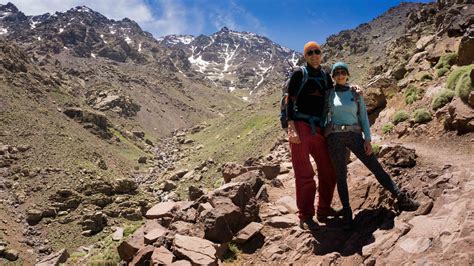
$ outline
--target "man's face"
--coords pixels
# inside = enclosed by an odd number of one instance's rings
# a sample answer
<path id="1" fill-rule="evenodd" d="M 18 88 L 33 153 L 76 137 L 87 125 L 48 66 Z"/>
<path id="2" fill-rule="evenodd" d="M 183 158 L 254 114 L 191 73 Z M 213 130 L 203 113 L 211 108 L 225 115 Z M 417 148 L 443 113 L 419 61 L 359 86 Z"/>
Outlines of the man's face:
<path id="1" fill-rule="evenodd" d="M 313 47 L 309 49 L 308 50 L 304 56 L 305 59 L 311 66 L 316 67 L 320 65 L 321 61 L 322 53 L 320 49 L 318 48 Z"/>

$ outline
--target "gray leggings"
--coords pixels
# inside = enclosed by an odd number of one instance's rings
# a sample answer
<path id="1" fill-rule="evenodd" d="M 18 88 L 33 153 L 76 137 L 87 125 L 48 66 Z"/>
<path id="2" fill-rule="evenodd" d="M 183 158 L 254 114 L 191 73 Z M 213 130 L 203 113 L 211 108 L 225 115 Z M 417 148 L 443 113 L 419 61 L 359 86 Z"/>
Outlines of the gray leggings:
<path id="1" fill-rule="evenodd" d="M 374 154 L 368 156 L 365 154 L 364 145 L 364 140 L 361 133 L 351 132 L 338 132 L 330 134 L 327 138 L 327 142 L 330 156 L 336 172 L 337 186 L 338 191 L 343 208 L 350 208 L 348 188 L 347 185 L 347 149 L 351 150 L 374 175 L 380 184 L 386 189 L 396 196 L 400 193 L 400 190 L 380 164 Z"/>

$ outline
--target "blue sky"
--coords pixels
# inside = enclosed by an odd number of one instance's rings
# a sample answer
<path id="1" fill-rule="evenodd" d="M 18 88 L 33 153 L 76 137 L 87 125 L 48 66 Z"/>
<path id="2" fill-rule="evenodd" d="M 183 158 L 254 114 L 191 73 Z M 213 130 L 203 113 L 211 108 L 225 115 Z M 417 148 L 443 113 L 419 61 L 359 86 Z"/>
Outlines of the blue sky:
<path id="1" fill-rule="evenodd" d="M 190 0 L 12 0 L 11 2 L 27 15 L 36 15 L 58 11 L 63 12 L 75 6 L 84 5 L 103 14 L 109 18 L 119 20 L 125 17 L 135 20 L 143 29 L 150 32 L 157 38 L 163 35 L 172 34 L 210 35 L 225 26 L 233 30 L 254 32 L 267 37 L 275 42 L 299 52 L 307 41 L 314 40 L 320 43 L 324 43 L 327 37 L 342 30 L 355 28 L 360 24 L 370 21 L 390 8 L 399 4 L 400 0 L 333 0 L 329 1 L 315 0 Z M 433 2 L 428 0 L 414 0 L 409 2 Z M 9 1 L 2 0 L 0 3 L 5 4 Z"/>

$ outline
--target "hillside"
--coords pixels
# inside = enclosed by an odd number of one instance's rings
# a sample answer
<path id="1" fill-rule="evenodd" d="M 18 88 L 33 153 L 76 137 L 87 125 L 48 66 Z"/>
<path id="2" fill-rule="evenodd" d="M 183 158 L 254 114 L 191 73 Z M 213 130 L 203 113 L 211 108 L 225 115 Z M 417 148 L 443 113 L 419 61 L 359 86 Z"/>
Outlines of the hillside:
<path id="1" fill-rule="evenodd" d="M 403 3 L 369 22 L 329 37 L 323 47 L 325 65 L 341 60 L 350 63 L 351 82 L 361 85 L 371 119 L 375 145 L 382 148 L 381 160 L 398 183 L 411 190 L 423 206 L 418 213 L 399 213 L 391 198 L 376 185 L 373 178 L 356 159 L 350 166 L 350 189 L 358 231 L 347 235 L 341 234 L 338 221 L 332 221 L 314 235 L 295 226 L 294 185 L 285 134 L 279 127 L 278 114 L 280 91 L 289 63 L 296 64 L 301 55 L 254 33 L 235 31 L 225 28 L 209 36 L 168 35 L 156 40 L 131 20 L 114 21 L 86 7 L 75 7 L 63 13 L 26 16 L 12 4 L 0 5 L 0 126 L 0 263 L 34 264 L 54 254 L 58 262 L 69 256 L 68 263 L 117 263 L 124 260 L 146 265 L 155 251 L 165 258 L 203 264 L 217 262 L 266 264 L 271 263 L 375 264 L 382 263 L 472 263 L 472 231 L 472 196 L 474 120 L 474 54 L 474 6 L 467 1 L 439 1 L 431 4 Z M 251 221 L 256 236 L 248 241 L 231 239 Z M 205 247 L 205 252 L 186 245 L 194 241 Z M 205 258 L 196 258 L 190 253 L 206 253 Z M 156 237 L 151 240 L 144 237 L 152 231 Z M 397 164 L 404 160 L 411 161 L 410 166 Z"/>

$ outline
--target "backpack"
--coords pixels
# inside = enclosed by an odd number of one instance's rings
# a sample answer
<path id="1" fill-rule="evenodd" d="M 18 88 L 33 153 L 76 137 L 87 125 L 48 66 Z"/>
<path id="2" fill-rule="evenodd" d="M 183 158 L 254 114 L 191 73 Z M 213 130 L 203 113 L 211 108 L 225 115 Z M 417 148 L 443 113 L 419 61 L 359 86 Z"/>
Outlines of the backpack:
<path id="1" fill-rule="evenodd" d="M 280 121 L 282 129 L 287 130 L 288 126 L 287 108 L 289 99 L 289 86 L 292 74 L 296 71 L 291 64 L 291 70 L 287 74 L 287 78 L 284 83 L 282 87 L 282 95 L 280 101 Z M 299 66 L 303 74 L 302 82 L 301 83 L 296 95 L 298 97 L 307 81 L 311 79 L 316 81 L 320 85 L 322 84 L 319 82 L 320 78 L 313 78 L 308 76 L 308 72 L 305 66 Z M 321 68 L 321 75 L 322 75 L 325 87 L 327 88 L 328 85 L 326 72 Z M 298 109 L 295 103 L 295 110 L 291 110 L 294 111 Z"/>

